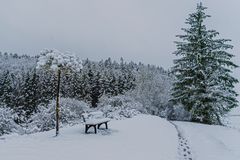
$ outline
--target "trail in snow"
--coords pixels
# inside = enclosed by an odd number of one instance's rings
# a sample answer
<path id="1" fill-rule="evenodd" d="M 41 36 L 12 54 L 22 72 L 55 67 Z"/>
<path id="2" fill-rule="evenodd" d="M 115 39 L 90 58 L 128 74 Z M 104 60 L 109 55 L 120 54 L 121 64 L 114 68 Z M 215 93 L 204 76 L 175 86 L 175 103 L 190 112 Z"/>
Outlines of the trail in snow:
<path id="1" fill-rule="evenodd" d="M 236 130 L 228 128 L 223 126 L 213 125 L 209 125 L 187 122 L 176 122 L 178 121 L 174 122 L 180 129 L 183 133 L 187 133 L 188 134 L 183 134 L 191 141 L 188 141 L 191 146 L 193 153 L 194 159 L 201 160 L 239 160 L 240 158 L 240 149 L 239 145 L 240 143 L 240 139 L 237 137 L 240 137 L 240 133 Z"/>
<path id="2" fill-rule="evenodd" d="M 193 160 L 192 153 L 190 146 L 187 139 L 186 138 L 183 134 L 183 133 L 176 124 L 170 121 L 169 122 L 176 128 L 178 135 L 178 139 L 179 143 L 178 148 L 178 157 L 179 155 L 178 159 L 181 160 Z"/>

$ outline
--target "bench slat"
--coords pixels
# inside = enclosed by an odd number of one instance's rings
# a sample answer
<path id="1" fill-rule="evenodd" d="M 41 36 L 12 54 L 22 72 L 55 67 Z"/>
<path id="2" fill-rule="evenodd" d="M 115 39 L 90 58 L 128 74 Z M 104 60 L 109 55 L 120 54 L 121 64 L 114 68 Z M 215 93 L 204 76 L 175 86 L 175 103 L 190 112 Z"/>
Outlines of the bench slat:
<path id="1" fill-rule="evenodd" d="M 108 118 L 104 118 L 100 119 L 94 119 L 86 120 L 85 124 L 90 125 L 96 125 L 102 123 L 108 122 L 111 120 Z"/>

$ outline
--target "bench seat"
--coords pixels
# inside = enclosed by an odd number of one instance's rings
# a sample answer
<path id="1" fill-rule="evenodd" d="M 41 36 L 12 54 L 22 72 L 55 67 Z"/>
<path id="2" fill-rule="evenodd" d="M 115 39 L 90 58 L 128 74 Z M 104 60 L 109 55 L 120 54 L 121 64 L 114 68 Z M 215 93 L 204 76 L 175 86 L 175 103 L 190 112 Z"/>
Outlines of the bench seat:
<path id="1" fill-rule="evenodd" d="M 96 125 L 102 123 L 108 122 L 111 120 L 108 118 L 104 118 L 100 119 L 92 119 L 86 120 L 85 124 L 90 125 Z"/>
<path id="2" fill-rule="evenodd" d="M 82 114 L 83 120 L 85 124 L 85 133 L 88 133 L 88 129 L 92 127 L 94 128 L 95 135 L 97 133 L 97 129 L 99 129 L 102 124 L 105 124 L 106 129 L 108 129 L 108 125 L 107 123 L 111 120 L 108 118 L 99 118 L 103 116 L 103 113 L 99 111 L 98 112 L 84 113 Z"/>

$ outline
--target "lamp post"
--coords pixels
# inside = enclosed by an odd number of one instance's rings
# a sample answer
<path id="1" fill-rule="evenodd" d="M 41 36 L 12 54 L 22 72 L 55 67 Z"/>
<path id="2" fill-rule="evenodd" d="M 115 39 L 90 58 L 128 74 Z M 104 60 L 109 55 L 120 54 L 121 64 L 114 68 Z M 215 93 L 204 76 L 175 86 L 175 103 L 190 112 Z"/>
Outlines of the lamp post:
<path id="1" fill-rule="evenodd" d="M 59 134 L 59 130 L 60 114 L 60 87 L 61 71 L 67 72 L 67 70 L 78 71 L 82 68 L 81 61 L 79 58 L 69 53 L 63 53 L 55 49 L 51 50 L 45 49 L 47 50 L 42 51 L 39 57 L 38 58 L 37 66 L 36 67 L 37 69 L 41 69 L 50 70 L 56 72 L 57 79 L 56 98 L 55 119 L 56 117 L 56 136 L 60 135 Z"/>
<path id="2" fill-rule="evenodd" d="M 58 136 L 59 132 L 59 117 L 60 107 L 59 103 L 60 99 L 60 80 L 61 72 L 60 68 L 58 68 L 57 73 L 57 83 L 56 98 L 56 136 Z"/>

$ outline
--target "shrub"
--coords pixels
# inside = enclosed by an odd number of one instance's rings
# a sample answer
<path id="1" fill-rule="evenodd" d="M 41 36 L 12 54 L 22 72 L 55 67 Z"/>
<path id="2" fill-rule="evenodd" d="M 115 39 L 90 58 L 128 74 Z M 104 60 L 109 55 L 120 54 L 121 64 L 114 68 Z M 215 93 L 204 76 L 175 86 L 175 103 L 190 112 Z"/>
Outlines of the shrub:
<path id="1" fill-rule="evenodd" d="M 38 106 L 38 111 L 30 118 L 28 126 L 28 133 L 32 133 L 36 132 L 47 131 L 55 128 L 55 106 L 56 102 L 57 101 L 53 100 L 46 106 Z M 73 99 L 67 98 L 62 98 L 60 102 L 60 123 L 63 124 L 74 124 L 78 121 L 80 122 L 81 115 L 84 111 L 89 110 L 89 106 L 85 103 L 84 102 Z"/>
<path id="2" fill-rule="evenodd" d="M 137 114 L 146 113 L 146 111 L 143 107 L 142 104 L 136 101 L 132 98 L 127 96 L 121 95 L 113 97 L 110 98 L 104 97 L 100 99 L 99 107 L 96 109 L 102 111 L 105 115 L 105 116 L 109 118 L 116 119 L 130 118 L 137 115 Z"/>
<path id="3" fill-rule="evenodd" d="M 18 133 L 22 133 L 23 129 L 15 122 L 15 119 L 17 119 L 17 114 L 11 109 L 4 106 L 5 107 L 0 107 L 0 136 L 4 134 L 8 134 L 12 132 Z"/>

